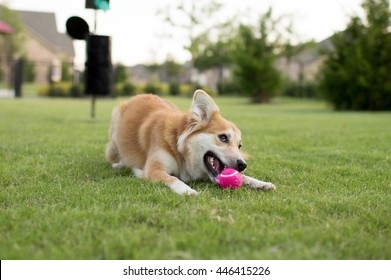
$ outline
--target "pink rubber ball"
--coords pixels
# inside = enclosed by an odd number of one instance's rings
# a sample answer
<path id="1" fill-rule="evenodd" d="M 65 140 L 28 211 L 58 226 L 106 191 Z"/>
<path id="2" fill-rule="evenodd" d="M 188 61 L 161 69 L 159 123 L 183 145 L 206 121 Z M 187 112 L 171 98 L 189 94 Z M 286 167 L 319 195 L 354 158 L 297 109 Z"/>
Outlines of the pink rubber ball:
<path id="1" fill-rule="evenodd" d="M 242 183 L 242 177 L 241 173 L 236 170 L 232 168 L 226 168 L 216 177 L 216 181 L 218 185 L 222 188 L 228 188 L 235 189 L 241 187 Z"/>

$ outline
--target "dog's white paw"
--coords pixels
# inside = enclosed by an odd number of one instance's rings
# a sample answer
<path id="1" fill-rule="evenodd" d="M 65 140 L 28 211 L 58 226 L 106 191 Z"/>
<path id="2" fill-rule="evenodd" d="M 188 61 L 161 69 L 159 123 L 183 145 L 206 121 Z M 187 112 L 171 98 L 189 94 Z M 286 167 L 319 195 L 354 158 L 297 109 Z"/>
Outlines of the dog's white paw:
<path id="1" fill-rule="evenodd" d="M 183 195 L 193 195 L 198 196 L 199 194 L 200 193 L 195 190 L 191 188 L 190 188 L 184 192 Z"/>
<path id="2" fill-rule="evenodd" d="M 261 186 L 256 188 L 259 188 L 257 189 L 268 190 L 266 191 L 270 190 L 274 190 L 276 189 L 275 185 L 269 182 L 261 182 L 264 184 L 260 184 Z"/>
<path id="3" fill-rule="evenodd" d="M 142 178 L 143 176 L 143 170 L 139 168 L 132 168 L 132 169 L 134 176 L 139 177 L 137 178 Z"/>
<path id="4" fill-rule="evenodd" d="M 252 188 L 260 190 L 264 190 L 269 191 L 274 190 L 276 189 L 275 185 L 269 182 L 264 182 L 247 176 L 243 176 L 243 183 L 247 185 Z"/>
<path id="5" fill-rule="evenodd" d="M 119 169 L 125 166 L 123 162 L 121 160 L 120 162 L 114 163 L 112 165 L 113 168 L 118 169 Z"/>
<path id="6" fill-rule="evenodd" d="M 171 190 L 178 194 L 183 195 L 200 195 L 198 194 L 200 193 L 193 189 L 183 182 L 179 180 L 177 180 L 169 186 Z"/>

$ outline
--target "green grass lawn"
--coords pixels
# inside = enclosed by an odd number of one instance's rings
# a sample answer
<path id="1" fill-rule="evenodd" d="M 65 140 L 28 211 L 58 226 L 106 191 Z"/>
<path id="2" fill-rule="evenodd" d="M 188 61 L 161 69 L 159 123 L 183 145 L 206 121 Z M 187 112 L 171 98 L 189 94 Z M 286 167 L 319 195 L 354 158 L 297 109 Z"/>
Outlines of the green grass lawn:
<path id="1" fill-rule="evenodd" d="M 358 113 L 334 112 L 321 102 L 280 99 L 269 105 L 249 105 L 244 98 L 216 98 L 224 116 L 233 121 L 241 128 L 244 141 L 243 150 L 252 155 L 248 162 L 247 174 L 275 184 L 278 190 L 272 192 L 255 191 L 244 187 L 234 191 L 222 190 L 208 182 L 193 182 L 189 185 L 202 193 L 197 197 L 185 197 L 177 195 L 161 184 L 153 184 L 133 177 L 128 169 L 115 170 L 103 159 L 111 110 L 120 100 L 107 99 L 97 101 L 97 119 L 89 119 L 89 100 L 38 99 L 0 100 L 0 259 L 391 259 L 391 113 Z M 183 109 L 190 107 L 190 99 L 178 98 L 173 100 Z"/>

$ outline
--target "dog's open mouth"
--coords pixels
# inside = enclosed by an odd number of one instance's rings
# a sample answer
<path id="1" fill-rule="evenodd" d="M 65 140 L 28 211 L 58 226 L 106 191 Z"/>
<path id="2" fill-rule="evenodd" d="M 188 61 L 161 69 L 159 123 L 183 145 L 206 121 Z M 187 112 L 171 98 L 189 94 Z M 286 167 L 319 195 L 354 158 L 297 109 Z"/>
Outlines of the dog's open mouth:
<path id="1" fill-rule="evenodd" d="M 209 151 L 204 156 L 204 163 L 206 167 L 209 172 L 213 177 L 217 177 L 222 171 L 224 169 L 224 165 L 220 159 L 213 153 Z"/>

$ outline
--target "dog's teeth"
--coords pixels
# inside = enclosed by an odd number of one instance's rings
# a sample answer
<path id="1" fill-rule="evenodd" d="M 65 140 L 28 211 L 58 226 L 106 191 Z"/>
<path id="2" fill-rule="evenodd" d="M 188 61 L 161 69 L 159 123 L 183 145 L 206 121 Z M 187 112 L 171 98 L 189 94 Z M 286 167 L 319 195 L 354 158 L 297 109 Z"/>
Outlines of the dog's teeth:
<path id="1" fill-rule="evenodd" d="M 216 159 L 213 157 L 209 157 L 208 159 L 209 163 L 212 167 L 213 168 L 215 169 L 216 168 L 215 161 Z"/>

